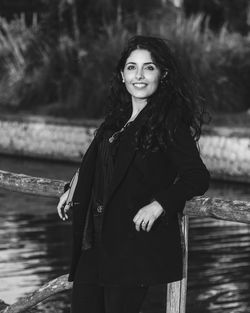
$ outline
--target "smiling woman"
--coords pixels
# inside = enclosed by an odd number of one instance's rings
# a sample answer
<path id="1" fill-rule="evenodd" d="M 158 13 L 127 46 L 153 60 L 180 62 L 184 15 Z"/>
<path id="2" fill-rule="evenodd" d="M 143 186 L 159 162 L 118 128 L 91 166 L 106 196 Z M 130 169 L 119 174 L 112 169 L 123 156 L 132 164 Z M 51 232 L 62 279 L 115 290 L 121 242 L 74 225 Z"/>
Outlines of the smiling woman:
<path id="1" fill-rule="evenodd" d="M 138 313 L 149 286 L 171 282 L 182 279 L 182 249 L 180 236 L 179 217 L 182 213 L 186 200 L 204 193 L 208 188 L 209 174 L 200 157 L 195 141 L 199 138 L 202 120 L 202 111 L 198 99 L 192 91 L 192 87 L 184 77 L 166 41 L 158 38 L 137 36 L 130 39 L 122 54 L 115 71 L 111 85 L 109 101 L 105 120 L 97 130 L 94 138 L 81 163 L 78 180 L 72 200 L 73 234 L 73 252 L 69 280 L 73 282 L 72 313 L 82 312 L 95 313 L 111 312 Z M 58 206 L 58 214 L 63 217 L 69 208 L 64 206 L 69 190 L 61 196 Z"/>
<path id="2" fill-rule="evenodd" d="M 147 50 L 137 49 L 132 52 L 128 58 L 123 71 L 121 71 L 122 77 L 128 92 L 131 94 L 133 107 L 134 109 L 138 106 L 138 112 L 147 104 L 147 98 L 154 94 L 159 85 L 160 77 L 160 70 L 153 61 L 150 52 Z M 131 119 L 138 113 L 133 112 Z"/>

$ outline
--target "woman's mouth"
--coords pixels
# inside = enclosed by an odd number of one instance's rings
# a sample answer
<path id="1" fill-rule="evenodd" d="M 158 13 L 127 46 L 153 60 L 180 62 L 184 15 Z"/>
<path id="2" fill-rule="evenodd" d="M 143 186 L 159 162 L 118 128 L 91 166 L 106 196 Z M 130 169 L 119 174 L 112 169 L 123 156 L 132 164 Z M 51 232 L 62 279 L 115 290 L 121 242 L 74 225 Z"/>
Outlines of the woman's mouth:
<path id="1" fill-rule="evenodd" d="M 145 83 L 135 83 L 132 85 L 136 88 L 141 89 L 146 87 L 148 85 Z"/>

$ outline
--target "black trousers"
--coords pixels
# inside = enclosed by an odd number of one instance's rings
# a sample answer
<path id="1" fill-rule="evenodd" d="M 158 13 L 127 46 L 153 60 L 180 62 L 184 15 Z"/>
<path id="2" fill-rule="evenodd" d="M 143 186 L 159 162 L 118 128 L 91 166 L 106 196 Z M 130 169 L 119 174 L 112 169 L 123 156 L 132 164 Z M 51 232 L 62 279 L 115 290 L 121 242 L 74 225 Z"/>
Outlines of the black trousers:
<path id="1" fill-rule="evenodd" d="M 71 309 L 71 313 L 139 313 L 143 301 L 146 295 L 148 287 L 144 286 L 143 287 L 137 286 L 101 286 L 93 284 L 77 283 L 73 286 Z"/>

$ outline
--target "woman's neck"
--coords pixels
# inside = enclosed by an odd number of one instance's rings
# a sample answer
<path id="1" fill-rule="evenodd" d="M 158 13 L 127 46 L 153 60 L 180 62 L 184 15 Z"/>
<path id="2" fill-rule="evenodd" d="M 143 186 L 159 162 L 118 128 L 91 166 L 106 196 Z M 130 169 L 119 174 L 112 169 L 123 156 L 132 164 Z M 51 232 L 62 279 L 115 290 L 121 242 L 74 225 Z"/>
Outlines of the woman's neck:
<path id="1" fill-rule="evenodd" d="M 141 100 L 134 101 L 136 100 L 132 99 L 132 114 L 130 118 L 129 117 L 129 121 L 134 120 L 143 108 L 147 105 L 147 101 L 145 99 Z"/>

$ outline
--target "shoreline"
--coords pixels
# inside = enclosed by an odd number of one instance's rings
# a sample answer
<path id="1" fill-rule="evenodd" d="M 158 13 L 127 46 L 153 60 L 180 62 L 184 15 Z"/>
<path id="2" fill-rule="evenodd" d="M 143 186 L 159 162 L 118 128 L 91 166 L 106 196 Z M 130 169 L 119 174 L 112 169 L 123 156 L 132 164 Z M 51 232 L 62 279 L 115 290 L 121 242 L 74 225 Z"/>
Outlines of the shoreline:
<path id="1" fill-rule="evenodd" d="M 71 119 L 22 114 L 18 116 L 10 114 L 5 114 L 0 117 L 0 154 L 36 158 L 56 161 L 79 162 L 86 151 L 93 137 L 94 132 L 102 120 L 86 119 Z M 215 123 L 209 126 L 205 126 L 199 144 L 202 158 L 210 171 L 212 178 L 223 180 L 250 183 L 250 122 L 248 127 L 242 126 L 236 123 L 235 125 L 230 124 L 219 125 Z"/>

